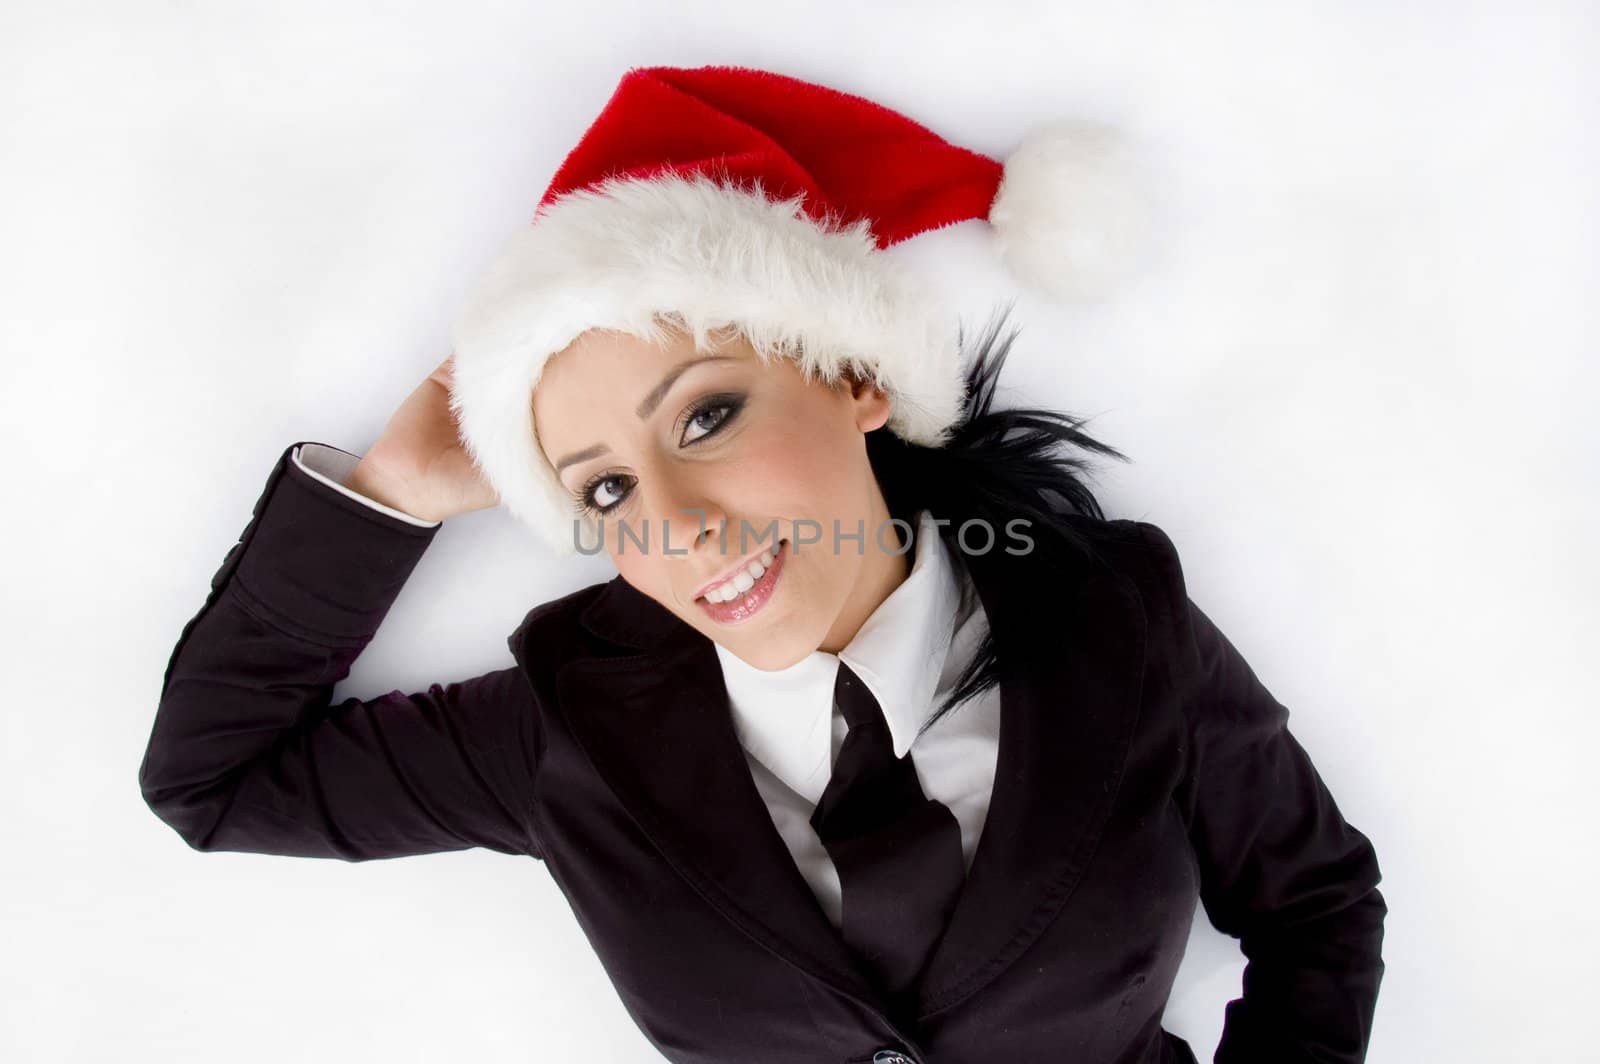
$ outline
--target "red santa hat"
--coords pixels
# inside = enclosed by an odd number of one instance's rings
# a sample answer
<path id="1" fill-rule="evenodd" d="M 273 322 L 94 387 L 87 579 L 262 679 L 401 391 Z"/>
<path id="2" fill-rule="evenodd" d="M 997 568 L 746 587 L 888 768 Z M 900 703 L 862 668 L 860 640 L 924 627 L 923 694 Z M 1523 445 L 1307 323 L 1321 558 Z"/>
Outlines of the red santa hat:
<path id="1" fill-rule="evenodd" d="M 1058 299 L 1099 296 L 1137 260 L 1144 232 L 1138 172 L 1120 143 L 1101 125 L 1062 121 L 1030 133 L 1004 163 L 945 141 L 926 127 L 864 98 L 764 70 L 728 66 L 631 68 L 546 189 L 531 224 L 514 233 L 470 292 L 455 326 L 452 406 L 465 447 L 511 513 L 564 555 L 595 541 L 592 527 L 576 525 L 572 499 L 542 454 L 530 400 L 546 360 L 589 329 L 604 328 L 660 343 L 669 336 L 663 319 L 705 348 L 714 332 L 735 324 L 762 357 L 789 357 L 830 383 L 848 366 L 868 372 L 891 398 L 887 429 L 910 442 L 938 447 L 963 410 L 965 369 L 960 363 L 959 322 L 949 306 L 887 249 L 918 234 L 971 219 L 987 219 L 999 256 L 1016 279 Z"/>

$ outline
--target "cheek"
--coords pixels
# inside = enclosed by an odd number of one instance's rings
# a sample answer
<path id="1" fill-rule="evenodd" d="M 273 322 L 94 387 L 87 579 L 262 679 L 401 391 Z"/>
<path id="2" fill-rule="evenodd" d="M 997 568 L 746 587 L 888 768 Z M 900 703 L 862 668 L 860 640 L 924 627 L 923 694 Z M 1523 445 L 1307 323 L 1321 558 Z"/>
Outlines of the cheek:
<path id="1" fill-rule="evenodd" d="M 787 518 L 854 511 L 858 501 L 852 489 L 860 479 L 850 474 L 856 463 L 865 463 L 865 452 L 851 436 L 823 418 L 820 423 L 796 418 L 747 437 L 735 468 L 726 471 L 729 483 L 736 481 L 747 506 L 761 499 L 758 509 L 766 515 Z"/>

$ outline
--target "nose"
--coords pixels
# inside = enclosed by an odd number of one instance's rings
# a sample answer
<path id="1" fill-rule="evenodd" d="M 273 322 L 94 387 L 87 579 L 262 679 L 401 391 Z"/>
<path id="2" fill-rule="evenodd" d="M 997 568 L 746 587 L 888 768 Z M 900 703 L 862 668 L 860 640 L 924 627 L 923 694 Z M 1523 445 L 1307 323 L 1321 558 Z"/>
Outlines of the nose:
<path id="1" fill-rule="evenodd" d="M 653 529 L 652 540 L 654 547 L 670 557 L 687 558 L 716 552 L 727 520 L 727 511 L 713 491 L 689 478 L 670 478 L 660 477 L 649 494 L 652 498 Z"/>

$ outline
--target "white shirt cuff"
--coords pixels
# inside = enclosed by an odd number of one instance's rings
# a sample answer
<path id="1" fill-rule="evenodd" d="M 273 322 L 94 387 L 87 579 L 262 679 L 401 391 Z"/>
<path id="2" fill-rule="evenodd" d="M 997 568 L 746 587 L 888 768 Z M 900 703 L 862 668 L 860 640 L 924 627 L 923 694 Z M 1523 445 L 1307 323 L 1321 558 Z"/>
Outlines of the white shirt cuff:
<path id="1" fill-rule="evenodd" d="M 442 521 L 427 521 L 388 506 L 358 493 L 347 487 L 346 483 L 361 460 L 361 456 L 325 444 L 307 443 L 296 447 L 291 456 L 297 465 L 309 475 L 354 500 L 393 517 L 421 527 L 438 527 Z"/>

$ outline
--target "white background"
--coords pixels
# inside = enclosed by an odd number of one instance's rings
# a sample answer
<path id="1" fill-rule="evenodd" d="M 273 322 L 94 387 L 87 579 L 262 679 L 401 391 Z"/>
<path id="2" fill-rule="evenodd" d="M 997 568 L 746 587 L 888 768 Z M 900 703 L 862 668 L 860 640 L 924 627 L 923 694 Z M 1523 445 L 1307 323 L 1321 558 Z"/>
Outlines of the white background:
<path id="1" fill-rule="evenodd" d="M 1133 461 L 1103 465 L 1098 490 L 1109 514 L 1155 521 L 1180 545 L 1191 589 L 1283 703 L 1348 819 L 1375 840 L 1390 908 L 1371 1062 L 1573 1060 L 1594 1052 L 1595 862 L 1596 506 L 1597 9 L 1585 3 L 877 4 L 639 4 L 71 3 L 0 9 L 0 201 L 7 658 L 0 1056 L 17 1061 L 658 1060 L 625 1012 L 552 879 L 537 862 L 481 851 L 364 864 L 193 852 L 142 805 L 135 780 L 168 656 L 286 444 L 306 438 L 364 451 L 400 400 L 449 352 L 449 328 L 465 289 L 502 239 L 527 219 L 549 179 L 630 65 L 761 66 L 870 97 L 998 159 L 1034 125 L 1059 116 L 1109 120 L 1143 145 L 1160 178 L 1160 256 L 1101 305 L 1064 308 L 1025 296 L 1003 398 L 1073 411 Z M 612 575 L 603 559 L 557 564 L 499 508 L 449 520 L 337 697 L 423 687 L 510 664 L 505 638 L 533 604 Z M 1243 959 L 1201 914 L 1165 1022 L 1208 1061 Z M 962 290 L 981 309 L 992 275 Z"/>

